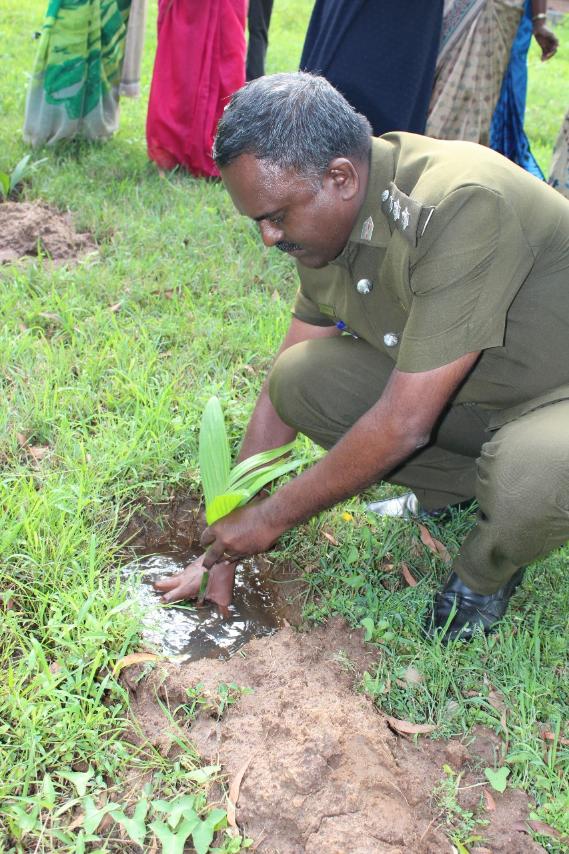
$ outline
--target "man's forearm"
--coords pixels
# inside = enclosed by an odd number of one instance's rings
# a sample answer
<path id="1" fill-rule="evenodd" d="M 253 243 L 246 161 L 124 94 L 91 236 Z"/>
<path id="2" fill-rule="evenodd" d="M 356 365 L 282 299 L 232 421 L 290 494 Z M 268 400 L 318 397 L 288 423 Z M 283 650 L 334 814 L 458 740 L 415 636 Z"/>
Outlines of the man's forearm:
<path id="1" fill-rule="evenodd" d="M 284 531 L 343 500 L 356 494 L 378 480 L 410 456 L 423 443 L 418 435 L 403 429 L 389 420 L 379 419 L 378 413 L 369 411 L 351 429 L 325 456 L 309 469 L 283 486 L 265 502 L 264 509 L 271 524 Z"/>

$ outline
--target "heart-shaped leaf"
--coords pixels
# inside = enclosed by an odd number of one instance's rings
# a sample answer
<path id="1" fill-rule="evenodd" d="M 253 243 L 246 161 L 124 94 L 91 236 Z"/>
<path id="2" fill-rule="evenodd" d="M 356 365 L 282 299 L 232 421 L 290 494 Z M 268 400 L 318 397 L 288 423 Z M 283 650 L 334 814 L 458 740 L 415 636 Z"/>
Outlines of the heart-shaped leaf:
<path id="1" fill-rule="evenodd" d="M 507 786 L 507 779 L 511 772 L 509 768 L 505 766 L 498 769 L 486 768 L 485 767 L 484 772 L 487 779 L 494 790 L 503 793 Z"/>

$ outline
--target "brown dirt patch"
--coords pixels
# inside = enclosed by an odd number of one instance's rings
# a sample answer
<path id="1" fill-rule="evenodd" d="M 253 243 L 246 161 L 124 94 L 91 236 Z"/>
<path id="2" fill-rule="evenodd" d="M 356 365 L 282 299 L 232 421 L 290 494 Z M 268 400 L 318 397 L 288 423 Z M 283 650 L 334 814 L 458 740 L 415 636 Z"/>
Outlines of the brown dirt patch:
<path id="1" fill-rule="evenodd" d="M 269 638 L 253 640 L 229 661 L 202 660 L 179 666 L 162 664 L 148 675 L 138 665 L 127 669 L 123 677 L 132 694 L 132 708 L 142 732 L 135 740 L 149 741 L 163 752 L 175 754 L 178 749 L 172 729 L 158 701 L 169 706 L 181 727 L 207 762 L 220 762 L 231 781 L 246 766 L 240 787 L 236 818 L 241 829 L 256 841 L 256 850 L 267 854 L 442 854 L 453 851 L 444 831 L 445 816 L 433 797 L 433 789 L 444 776 L 443 764 L 462 772 L 460 803 L 491 822 L 480 830 L 479 851 L 509 854 L 543 851 L 528 836 L 510 829 L 515 821 L 526 818 L 530 807 L 524 793 L 507 789 L 503 796 L 493 792 L 496 810 L 487 813 L 481 787 L 466 788 L 483 781 L 482 767 L 492 758 L 498 746 L 494 734 L 480 730 L 469 743 L 423 740 L 418 744 L 395 735 L 368 699 L 352 690 L 361 672 L 371 666 L 370 653 L 358 632 L 350 631 L 342 621 L 336 620 L 305 634 L 288 627 Z M 193 721 L 179 708 L 188 701 L 187 689 L 202 683 L 206 694 L 215 699 L 220 682 L 251 689 L 228 708 L 221 720 L 202 707 Z"/>
<path id="2" fill-rule="evenodd" d="M 43 254 L 56 261 L 70 260 L 97 248 L 89 234 L 80 234 L 74 230 L 70 214 L 60 212 L 46 204 L 39 202 L 5 202 L 0 205 L 0 263 L 10 263 L 26 257 L 36 257 Z"/>

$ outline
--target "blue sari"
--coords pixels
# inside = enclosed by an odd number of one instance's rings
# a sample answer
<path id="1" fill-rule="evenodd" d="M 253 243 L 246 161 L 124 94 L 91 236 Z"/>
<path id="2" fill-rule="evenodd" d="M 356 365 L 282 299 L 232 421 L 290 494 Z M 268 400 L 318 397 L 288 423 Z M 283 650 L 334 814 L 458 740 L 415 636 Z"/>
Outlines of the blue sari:
<path id="1" fill-rule="evenodd" d="M 490 147 L 503 154 L 511 160 L 537 177 L 544 180 L 544 176 L 531 151 L 528 138 L 524 130 L 524 123 L 527 89 L 527 56 L 532 36 L 531 0 L 527 0 L 523 16 L 513 43 L 509 63 L 502 84 L 499 100 L 494 111 L 490 131 Z"/>

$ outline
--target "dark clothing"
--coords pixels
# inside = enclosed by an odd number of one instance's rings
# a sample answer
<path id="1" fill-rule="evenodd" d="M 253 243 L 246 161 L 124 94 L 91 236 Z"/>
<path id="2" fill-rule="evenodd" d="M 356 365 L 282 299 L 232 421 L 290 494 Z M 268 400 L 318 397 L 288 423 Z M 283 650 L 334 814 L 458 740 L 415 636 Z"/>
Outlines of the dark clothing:
<path id="1" fill-rule="evenodd" d="M 249 36 L 246 67 L 246 80 L 249 81 L 265 75 L 265 60 L 268 44 L 268 34 L 273 4 L 273 0 L 250 0 L 248 12 L 248 26 Z"/>
<path id="2" fill-rule="evenodd" d="M 443 0 L 431 0 L 427 3 L 414 0 L 397 0 L 396 4 L 379 0 L 317 0 L 311 18 L 300 63 L 301 70 L 321 74 L 344 95 L 356 110 L 367 117 L 376 136 L 395 130 L 406 130 L 419 133 L 424 131 L 432 89 L 442 21 Z"/>

